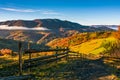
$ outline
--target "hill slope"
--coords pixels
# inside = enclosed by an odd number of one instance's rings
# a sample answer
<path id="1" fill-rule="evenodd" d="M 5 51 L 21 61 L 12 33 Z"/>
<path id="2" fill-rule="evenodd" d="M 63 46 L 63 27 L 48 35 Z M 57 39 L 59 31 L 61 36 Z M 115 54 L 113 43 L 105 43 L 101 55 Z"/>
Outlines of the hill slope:
<path id="1" fill-rule="evenodd" d="M 37 19 L 33 20 L 14 20 L 2 22 L 0 22 L 0 25 L 7 25 L 11 27 L 11 26 L 16 27 L 14 26 L 21 27 L 33 28 L 38 27 L 44 27 L 49 29 L 53 31 L 56 31 L 57 29 L 57 31 L 61 29 L 62 28 L 64 30 L 76 30 L 82 32 L 86 32 L 97 31 L 101 31 L 101 29 L 99 28 L 92 27 L 81 25 L 77 23 L 64 20 L 63 22 L 63 20 L 55 19 Z M 108 28 L 105 30 L 113 30 L 109 28 Z M 102 31 L 104 30 L 103 28 Z"/>
<path id="2" fill-rule="evenodd" d="M 41 44 L 45 44 L 53 39 L 58 38 L 62 38 L 67 37 L 80 32 L 91 32 L 109 30 L 113 30 L 109 28 L 98 28 L 87 26 L 81 25 L 77 23 L 64 20 L 63 22 L 63 20 L 55 19 L 36 19 L 34 20 L 14 20 L 2 22 L 0 22 L 0 37 L 7 39 L 19 40 L 26 41 L 30 41 Z M 11 30 L 15 28 L 16 29 L 20 28 L 20 30 Z M 37 28 L 43 28 L 42 30 Z M 2 30 L 4 28 L 6 29 L 4 30 Z M 10 29 L 8 30 L 6 30 L 8 28 Z M 8 26 L 5 26 L 6 25 Z"/>
<path id="3" fill-rule="evenodd" d="M 51 41 L 46 45 L 52 47 L 54 47 L 55 49 L 56 46 L 61 47 L 69 47 L 71 51 L 82 53 L 87 54 L 95 54 L 104 53 L 106 51 L 111 49 L 112 47 L 113 46 L 110 46 L 116 44 L 117 40 L 117 39 L 113 37 L 113 33 L 115 32 L 94 32 L 92 33 L 82 33 L 76 34 L 72 36 L 64 38 L 61 38 L 55 39 Z M 109 45 L 110 43 L 111 45 Z"/>
<path id="4" fill-rule="evenodd" d="M 106 51 L 105 45 L 108 45 L 109 42 L 114 44 L 114 42 L 115 44 L 117 40 L 115 38 L 111 37 L 109 38 L 97 39 L 86 42 L 79 45 L 74 46 L 70 47 L 70 49 L 76 52 L 87 54 L 95 54 L 104 53 L 102 52 Z M 109 47 L 111 47 L 110 45 Z"/>

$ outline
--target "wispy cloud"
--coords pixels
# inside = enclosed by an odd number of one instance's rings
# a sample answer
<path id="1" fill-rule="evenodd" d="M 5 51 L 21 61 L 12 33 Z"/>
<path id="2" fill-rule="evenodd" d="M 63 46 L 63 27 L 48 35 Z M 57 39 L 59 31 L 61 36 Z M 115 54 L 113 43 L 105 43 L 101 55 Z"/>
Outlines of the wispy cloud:
<path id="1" fill-rule="evenodd" d="M 42 14 L 56 14 L 54 15 L 60 14 L 60 13 L 52 11 L 43 11 Z"/>
<path id="2" fill-rule="evenodd" d="M 8 11 L 21 12 L 37 12 L 39 10 L 27 9 L 21 9 L 9 8 L 2 8 L 0 9 Z"/>
<path id="3" fill-rule="evenodd" d="M 20 12 L 29 13 L 38 12 L 42 14 L 51 15 L 56 15 L 61 14 L 52 10 L 41 10 L 29 9 L 23 9 L 11 8 L 0 8 L 0 9 L 8 11 L 16 12 Z"/>

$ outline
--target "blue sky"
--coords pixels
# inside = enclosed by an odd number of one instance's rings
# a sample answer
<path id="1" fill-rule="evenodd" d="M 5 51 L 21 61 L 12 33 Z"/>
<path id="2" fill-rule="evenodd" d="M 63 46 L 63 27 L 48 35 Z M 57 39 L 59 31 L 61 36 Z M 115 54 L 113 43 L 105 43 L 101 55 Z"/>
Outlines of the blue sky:
<path id="1" fill-rule="evenodd" d="M 106 24 L 112 25 L 116 24 L 119 25 L 120 23 L 120 0 L 0 0 L 0 21 L 13 20 L 21 19 L 28 20 L 38 19 L 51 18 L 55 18 L 63 20 L 67 20 L 80 23 L 81 24 L 85 25 Z"/>

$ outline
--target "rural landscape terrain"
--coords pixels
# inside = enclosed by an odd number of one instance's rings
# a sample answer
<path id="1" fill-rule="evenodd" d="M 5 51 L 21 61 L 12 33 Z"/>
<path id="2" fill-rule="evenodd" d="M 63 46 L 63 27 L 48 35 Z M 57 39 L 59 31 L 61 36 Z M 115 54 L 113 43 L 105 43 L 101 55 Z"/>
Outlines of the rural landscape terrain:
<path id="1" fill-rule="evenodd" d="M 78 23 L 65 20 L 55 19 L 37 19 L 33 20 L 12 20 L 0 22 L 0 80 L 31 80 L 29 79 L 36 80 L 120 80 L 120 26 L 118 25 L 96 25 L 88 26 L 82 25 Z"/>

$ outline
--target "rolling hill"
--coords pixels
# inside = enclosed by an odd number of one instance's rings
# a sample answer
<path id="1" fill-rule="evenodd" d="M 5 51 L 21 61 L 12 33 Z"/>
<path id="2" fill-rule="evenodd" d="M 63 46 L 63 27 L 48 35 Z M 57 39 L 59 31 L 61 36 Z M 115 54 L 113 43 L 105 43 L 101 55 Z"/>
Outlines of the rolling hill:
<path id="1" fill-rule="evenodd" d="M 114 42 L 115 44 L 117 40 L 115 38 L 111 37 L 108 38 L 96 39 L 83 43 L 82 44 L 70 47 L 70 49 L 76 52 L 87 54 L 94 54 L 98 55 L 100 53 L 104 53 L 102 52 L 107 51 L 104 45 L 107 45 L 109 42 L 114 44 Z M 109 47 L 111 47 L 110 45 Z"/>
<path id="2" fill-rule="evenodd" d="M 112 45 L 114 48 L 117 43 L 117 39 L 114 37 L 113 33 L 114 35 L 114 32 L 93 32 L 91 33 L 79 33 L 65 38 L 61 38 L 55 39 L 49 42 L 47 45 L 48 46 L 55 48 L 56 46 L 61 47 L 69 47 L 70 50 L 74 52 L 86 54 L 89 55 L 87 54 L 92 54 L 96 55 L 107 52 L 107 51 L 112 49 Z"/>
<path id="3" fill-rule="evenodd" d="M 77 33 L 86 32 L 106 31 L 110 31 L 114 29 L 104 27 L 98 28 L 89 26 L 85 26 L 77 23 L 64 20 L 54 19 L 36 19 L 34 20 L 15 20 L 0 22 L 0 37 L 6 39 L 20 40 L 25 41 L 29 41 L 40 44 L 45 44 L 54 39 L 58 38 L 62 38 L 70 36 Z"/>

